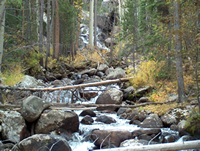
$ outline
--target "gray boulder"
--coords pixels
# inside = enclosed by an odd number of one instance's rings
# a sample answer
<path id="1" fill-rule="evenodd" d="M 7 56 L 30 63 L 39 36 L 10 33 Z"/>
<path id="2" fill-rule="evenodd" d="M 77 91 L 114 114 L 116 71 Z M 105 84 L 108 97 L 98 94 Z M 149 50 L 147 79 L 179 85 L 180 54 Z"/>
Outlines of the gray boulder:
<path id="1" fill-rule="evenodd" d="M 1 134 L 3 139 L 6 139 L 12 142 L 16 143 L 28 136 L 30 135 L 30 134 L 27 129 L 25 122 L 25 121 L 21 115 L 21 114 L 15 111 L 0 111 L 0 118 L 2 122 L 1 124 L 2 128 Z"/>
<path id="2" fill-rule="evenodd" d="M 115 88 L 112 88 L 100 94 L 96 101 L 96 104 L 121 104 L 122 102 L 123 96 L 123 92 Z"/>
<path id="3" fill-rule="evenodd" d="M 51 105 L 51 103 L 44 100 L 38 97 L 35 96 L 31 96 L 29 97 L 24 100 L 23 100 L 21 108 L 21 114 L 24 118 L 26 120 L 29 122 L 33 122 L 34 121 L 39 117 L 43 110 L 44 110 L 50 107 Z"/>
<path id="4" fill-rule="evenodd" d="M 84 70 L 78 73 L 78 75 L 89 74 L 87 75 L 92 76 L 96 74 L 97 70 L 98 69 L 92 68 L 88 70 Z"/>
<path id="5" fill-rule="evenodd" d="M 31 76 L 27 75 L 25 75 L 20 82 L 15 85 L 16 87 L 29 88 L 36 88 L 38 85 L 38 83 L 37 79 Z"/>
<path id="6" fill-rule="evenodd" d="M 150 115 L 146 117 L 146 118 L 140 125 L 140 127 L 151 128 L 159 128 L 163 127 L 163 124 L 161 120 L 157 114 L 150 114 Z"/>
<path id="7" fill-rule="evenodd" d="M 116 120 L 114 118 L 104 115 L 100 115 L 102 116 L 98 116 L 95 121 L 97 121 L 105 123 L 105 124 L 116 123 Z"/>
<path id="8" fill-rule="evenodd" d="M 59 128 L 62 128 L 67 131 L 73 132 L 77 132 L 79 129 L 79 121 L 78 116 L 75 112 L 71 111 L 64 111 L 56 110 L 52 110 L 46 113 L 42 113 L 39 119 L 36 124 L 35 129 L 35 131 L 38 135 L 39 133 L 46 134 L 47 134 Z"/>
<path id="9" fill-rule="evenodd" d="M 124 70 L 120 68 L 117 68 L 115 69 L 107 75 L 106 79 L 115 79 L 124 78 L 126 74 Z"/>
<path id="10" fill-rule="evenodd" d="M 97 68 L 98 71 L 105 72 L 109 67 L 105 64 L 100 64 Z"/>
<path id="11" fill-rule="evenodd" d="M 67 141 L 63 138 L 58 136 L 43 134 L 35 134 L 23 140 L 13 147 L 12 151 L 45 151 L 71 151 L 71 149 Z"/>

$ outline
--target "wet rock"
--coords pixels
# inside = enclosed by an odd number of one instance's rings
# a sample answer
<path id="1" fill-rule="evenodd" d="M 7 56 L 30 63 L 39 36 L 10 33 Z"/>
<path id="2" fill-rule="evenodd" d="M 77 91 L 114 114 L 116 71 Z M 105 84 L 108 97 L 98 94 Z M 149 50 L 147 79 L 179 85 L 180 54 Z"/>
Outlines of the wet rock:
<path id="1" fill-rule="evenodd" d="M 90 100 L 91 98 L 95 98 L 98 94 L 97 92 L 80 92 L 79 90 L 79 93 L 82 99 L 83 98 L 87 98 L 85 99 Z"/>
<path id="2" fill-rule="evenodd" d="M 152 135 L 153 134 L 158 135 L 156 134 L 161 133 L 161 129 L 157 128 L 154 128 L 150 129 L 140 129 L 133 131 L 132 135 L 133 133 L 133 137 L 137 137 L 144 134 L 147 135 Z"/>
<path id="3" fill-rule="evenodd" d="M 128 107 L 120 107 L 118 111 L 117 110 L 117 114 L 118 116 L 124 113 L 125 113 L 125 112 L 127 108 Z"/>
<path id="4" fill-rule="evenodd" d="M 93 68 L 91 69 L 82 71 L 78 73 L 78 75 L 87 74 L 90 76 L 92 76 L 96 74 L 97 70 L 98 69 Z"/>
<path id="5" fill-rule="evenodd" d="M 82 124 L 91 125 L 94 121 L 91 116 L 87 115 L 84 117 L 83 118 L 81 121 Z"/>
<path id="6" fill-rule="evenodd" d="M 59 80 L 55 80 L 50 84 L 53 85 L 55 87 L 63 86 L 63 82 Z"/>
<path id="7" fill-rule="evenodd" d="M 103 77 L 104 75 L 104 73 L 99 71 L 100 72 L 95 73 L 98 75 L 96 76 Z"/>
<path id="8" fill-rule="evenodd" d="M 95 121 L 97 121 L 105 123 L 105 124 L 116 123 L 116 120 L 111 117 L 104 115 L 100 115 L 102 116 L 98 116 Z"/>
<path id="9" fill-rule="evenodd" d="M 131 124 L 138 125 L 139 126 L 141 122 L 138 120 L 132 120 L 128 123 Z"/>
<path id="10" fill-rule="evenodd" d="M 80 114 L 79 116 L 84 116 L 88 115 L 92 117 L 96 117 L 96 113 L 93 111 L 89 109 L 85 110 L 83 110 Z"/>
<path id="11" fill-rule="evenodd" d="M 120 68 L 117 68 L 115 69 L 107 75 L 106 79 L 115 79 L 124 78 L 125 76 L 126 75 L 124 70 Z"/>
<path id="12" fill-rule="evenodd" d="M 178 126 L 174 124 L 173 124 L 170 126 L 170 130 L 178 131 Z"/>
<path id="13" fill-rule="evenodd" d="M 80 84 L 84 82 L 84 79 L 81 78 L 81 79 L 76 80 L 71 83 L 74 85 Z"/>
<path id="14" fill-rule="evenodd" d="M 122 91 L 119 90 L 115 88 L 112 88 L 107 91 L 103 91 L 105 92 L 101 93 L 97 99 L 96 104 L 121 104 L 122 102 L 123 95 Z"/>
<path id="15" fill-rule="evenodd" d="M 153 128 L 158 128 L 163 127 L 163 124 L 161 120 L 157 114 L 151 114 L 148 116 L 147 117 L 140 125 L 140 127 Z"/>
<path id="16" fill-rule="evenodd" d="M 78 116 L 75 112 L 69 111 L 52 110 L 47 113 L 42 113 L 39 119 L 36 124 L 35 129 L 35 131 L 38 135 L 39 133 L 46 134 L 47 134 L 59 128 L 62 128 L 66 130 L 71 132 L 75 132 L 78 131 L 79 127 L 79 121 Z"/>
<path id="17" fill-rule="evenodd" d="M 2 128 L 2 133 L 1 131 L 2 137 L 2 138 L 10 141 L 16 143 L 18 142 L 26 137 L 28 137 L 30 134 L 27 129 L 25 122 L 25 121 L 21 115 L 21 114 L 15 111 L 0 111 L 0 118 L 2 122 L 1 124 Z"/>
<path id="18" fill-rule="evenodd" d="M 25 75 L 20 82 L 15 85 L 16 87 L 29 88 L 36 88 L 38 85 L 38 83 L 37 79 L 31 76 L 27 75 Z"/>
<path id="19" fill-rule="evenodd" d="M 97 68 L 98 71 L 105 72 L 109 67 L 105 64 L 100 64 Z"/>
<path id="20" fill-rule="evenodd" d="M 15 146 L 12 150 L 13 151 L 23 150 L 26 151 L 50 151 L 48 150 L 55 151 L 71 151 L 71 149 L 67 141 L 61 137 L 57 136 L 55 136 L 44 134 L 37 134 L 23 140 L 16 145 Z"/>
<path id="21" fill-rule="evenodd" d="M 55 73 L 53 74 L 55 78 L 61 80 L 63 76 L 61 76 L 63 75 L 59 73 Z"/>
<path id="22" fill-rule="evenodd" d="M 40 98 L 35 96 L 31 96 L 29 97 L 24 100 L 23 100 L 21 108 L 21 114 L 24 118 L 26 120 L 29 122 L 33 122 L 34 121 L 39 117 L 43 110 L 44 110 L 50 107 L 51 105 L 51 103 Z"/>
<path id="23" fill-rule="evenodd" d="M 123 140 L 131 139 L 132 137 L 131 132 L 127 131 L 121 131 L 117 130 L 113 131 L 109 130 L 94 130 L 92 133 L 91 138 L 93 141 L 96 140 L 94 143 L 95 143 L 96 146 L 100 147 L 100 146 L 102 147 L 113 144 L 114 145 L 117 147 L 119 147 L 121 142 L 125 141 Z"/>

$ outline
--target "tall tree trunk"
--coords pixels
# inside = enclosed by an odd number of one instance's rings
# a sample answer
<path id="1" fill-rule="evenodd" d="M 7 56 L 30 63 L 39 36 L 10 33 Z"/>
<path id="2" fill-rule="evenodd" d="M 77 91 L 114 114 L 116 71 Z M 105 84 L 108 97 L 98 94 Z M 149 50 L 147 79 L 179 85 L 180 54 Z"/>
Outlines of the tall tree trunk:
<path id="1" fill-rule="evenodd" d="M 94 46 L 98 47 L 97 46 L 97 0 L 93 1 L 95 2 L 94 5 Z"/>
<path id="2" fill-rule="evenodd" d="M 93 49 L 93 44 L 94 46 L 93 41 L 93 12 L 94 0 L 90 0 L 90 7 L 89 22 L 89 45 L 90 49 L 94 50 Z"/>
<path id="3" fill-rule="evenodd" d="M 58 61 L 59 57 L 59 50 L 60 36 L 60 31 L 59 16 L 59 7 L 58 0 L 55 0 L 55 8 L 56 12 L 55 10 L 54 25 L 54 35 L 53 33 L 54 39 L 54 49 L 53 58 L 57 59 Z"/>
<path id="4" fill-rule="evenodd" d="M 47 66 L 48 58 L 50 54 L 50 0 L 48 0 L 47 3 L 47 50 L 46 54 L 45 67 L 47 70 Z"/>
<path id="5" fill-rule="evenodd" d="M 4 40 L 4 34 L 5 20 L 5 4 L 6 0 L 2 0 L 0 4 L 0 79 L 1 77 L 1 66 L 2 62 L 3 50 L 4 46 L 3 48 Z"/>
<path id="6" fill-rule="evenodd" d="M 26 44 L 27 43 L 29 42 L 30 32 L 30 15 L 29 4 L 29 0 L 26 0 L 25 3 L 25 9 L 26 23 L 26 38 L 25 36 L 26 40 Z"/>
<path id="7" fill-rule="evenodd" d="M 182 44 L 180 33 L 180 4 L 179 0 L 175 0 L 174 2 L 174 6 L 175 10 L 174 13 L 175 19 L 174 23 L 175 35 L 175 43 L 176 57 L 175 55 L 176 59 L 176 70 L 178 86 L 178 99 L 179 103 L 183 103 L 185 102 L 184 85 L 183 73 L 182 62 L 182 46 L 181 42 Z"/>
<path id="8" fill-rule="evenodd" d="M 40 20 L 39 35 L 39 51 L 42 55 L 43 53 L 43 19 L 44 5 L 44 0 L 41 0 L 40 7 Z M 41 57 L 40 60 L 40 65 L 43 66 L 43 57 Z"/>

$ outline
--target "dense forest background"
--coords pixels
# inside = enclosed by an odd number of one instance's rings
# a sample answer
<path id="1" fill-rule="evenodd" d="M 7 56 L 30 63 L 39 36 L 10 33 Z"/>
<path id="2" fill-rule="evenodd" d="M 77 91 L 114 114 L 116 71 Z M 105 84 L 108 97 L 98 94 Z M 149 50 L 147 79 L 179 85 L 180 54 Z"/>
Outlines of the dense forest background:
<path id="1" fill-rule="evenodd" d="M 102 6 L 103 0 L 21 0 L 0 0 L 0 17 L 1 21 L 0 28 L 0 49 L 1 75 L 3 81 L 12 81 L 16 82 L 12 76 L 20 78 L 20 74 L 29 74 L 35 76 L 44 75 L 53 68 L 56 68 L 58 64 L 64 63 L 70 66 L 86 65 L 80 62 L 85 60 L 97 63 L 107 63 L 112 66 L 116 65 L 116 59 L 119 62 L 125 61 L 127 64 L 127 73 L 140 78 L 134 78 L 132 82 L 137 88 L 147 84 L 156 84 L 163 87 L 168 84 L 171 89 L 165 91 L 169 92 L 176 91 L 179 95 L 179 102 L 186 102 L 188 97 L 184 94 L 190 95 L 188 88 L 191 83 L 195 85 L 197 99 L 199 99 L 199 40 L 200 36 L 199 31 L 200 23 L 200 2 L 197 0 L 189 1 L 191 0 L 110 0 L 113 5 L 108 9 Z M 103 16 L 109 18 L 108 25 L 103 30 L 107 33 L 107 37 L 110 37 L 109 51 L 100 49 L 97 45 L 96 34 L 96 27 L 98 27 L 99 16 Z M 90 38 L 89 45 L 80 50 L 80 32 L 81 24 L 85 24 L 89 26 L 90 32 Z M 138 67 L 138 56 L 140 61 L 145 62 L 143 66 Z M 155 97 L 161 97 L 163 93 L 156 93 Z M 117 26 L 120 32 L 114 32 Z M 89 17 L 84 18 L 84 14 L 89 14 Z M 162 85 L 156 82 L 162 81 Z M 139 73 L 138 69 L 143 72 Z M 175 87 L 174 91 L 171 87 Z"/>

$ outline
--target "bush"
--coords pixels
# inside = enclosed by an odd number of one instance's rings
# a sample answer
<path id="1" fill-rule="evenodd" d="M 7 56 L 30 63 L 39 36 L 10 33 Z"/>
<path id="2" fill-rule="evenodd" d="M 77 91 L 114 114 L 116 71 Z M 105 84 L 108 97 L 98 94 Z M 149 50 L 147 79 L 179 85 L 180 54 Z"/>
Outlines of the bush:
<path id="1" fill-rule="evenodd" d="M 191 117 L 188 118 L 186 122 L 185 129 L 186 127 L 186 131 L 187 131 L 191 134 L 200 133 L 200 114 L 198 113 L 194 113 L 196 114 L 192 114 Z"/>
<path id="2" fill-rule="evenodd" d="M 14 65 L 12 69 L 8 71 L 8 70 L 2 73 L 3 84 L 6 85 L 12 86 L 18 83 L 19 82 L 20 82 L 24 75 L 21 71 L 21 65 Z"/>
<path id="3" fill-rule="evenodd" d="M 156 83 L 156 80 L 162 67 L 164 66 L 164 62 L 160 62 L 152 60 L 148 60 L 150 61 L 143 62 L 140 64 L 136 70 L 136 73 L 131 72 L 132 69 L 130 68 L 127 69 L 127 72 L 129 77 L 133 77 L 130 81 L 130 83 L 134 86 L 132 87 L 138 88 L 148 86 L 152 86 L 154 87 Z"/>

